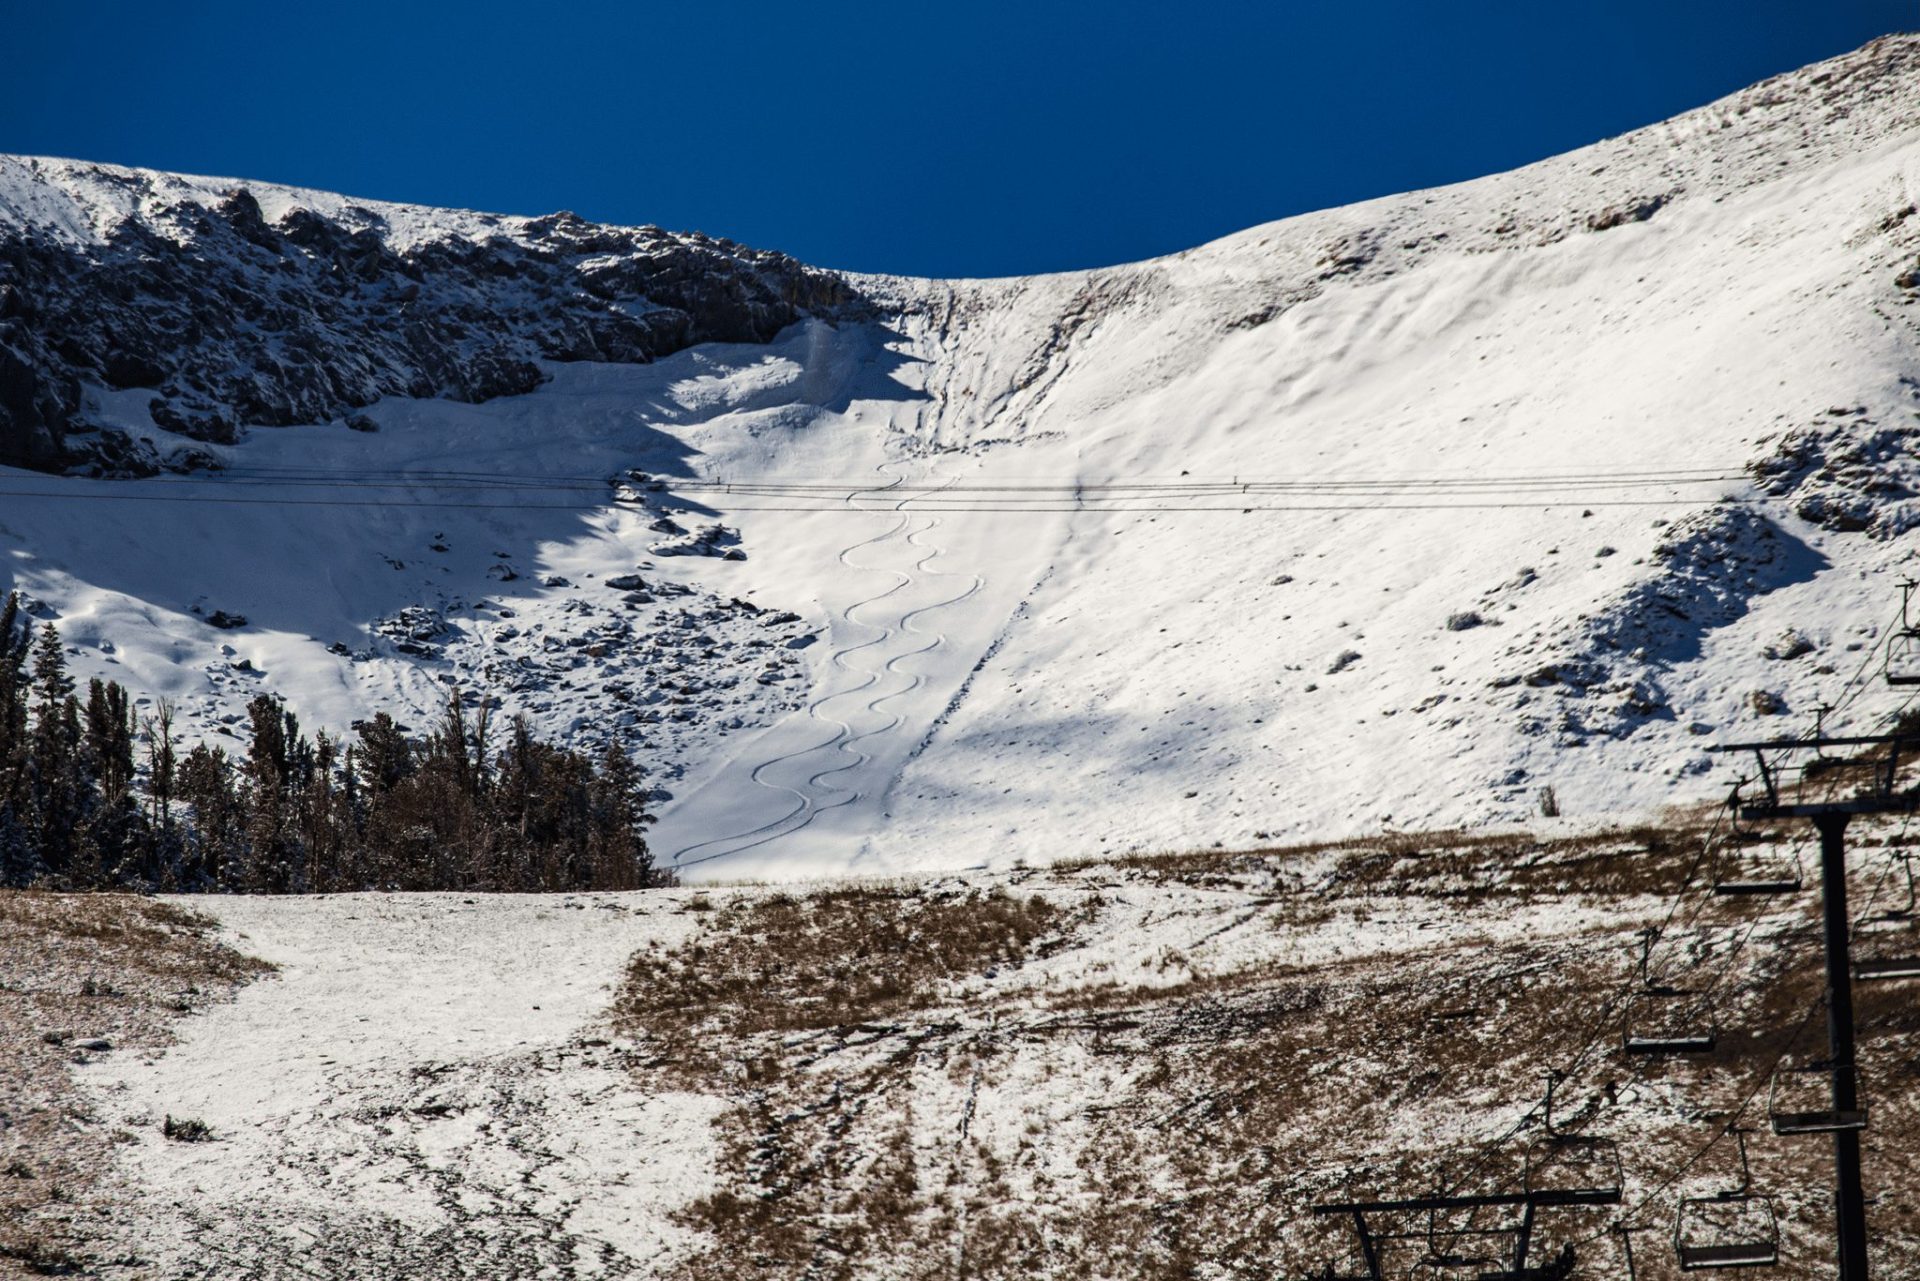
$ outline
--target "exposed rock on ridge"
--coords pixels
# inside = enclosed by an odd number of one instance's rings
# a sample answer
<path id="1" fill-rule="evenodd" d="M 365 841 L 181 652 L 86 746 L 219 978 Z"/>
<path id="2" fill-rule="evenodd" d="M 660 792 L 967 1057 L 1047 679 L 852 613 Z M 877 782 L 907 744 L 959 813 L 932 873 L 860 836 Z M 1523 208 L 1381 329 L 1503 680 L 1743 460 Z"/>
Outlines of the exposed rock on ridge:
<path id="1" fill-rule="evenodd" d="M 856 300 L 845 280 L 784 256 L 701 235 L 598 225 L 564 212 L 530 220 L 471 215 L 424 235 L 395 236 L 386 209 L 344 203 L 323 211 L 290 201 L 270 220 L 252 189 L 235 185 L 218 198 L 144 171 L 0 158 L 0 216 L 9 203 L 29 216 L 0 219 L 0 461 L 52 470 L 82 461 L 140 468 L 143 461 L 123 433 L 95 431 L 83 403 L 82 383 L 155 390 L 149 407 L 156 426 L 197 439 L 228 444 L 245 425 L 278 426 L 330 420 L 390 394 L 478 401 L 530 391 L 543 380 L 536 359 L 643 363 L 703 341 L 763 342 L 804 315 L 831 315 Z M 91 207 L 96 235 L 65 235 L 31 211 L 64 203 Z"/>

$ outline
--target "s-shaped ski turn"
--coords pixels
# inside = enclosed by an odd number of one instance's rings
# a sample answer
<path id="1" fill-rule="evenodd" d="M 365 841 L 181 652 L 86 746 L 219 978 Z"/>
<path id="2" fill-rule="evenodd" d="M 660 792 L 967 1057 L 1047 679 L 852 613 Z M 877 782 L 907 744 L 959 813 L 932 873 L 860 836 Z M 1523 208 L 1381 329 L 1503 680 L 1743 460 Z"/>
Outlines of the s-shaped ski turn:
<path id="1" fill-rule="evenodd" d="M 984 585 L 977 575 L 959 592 L 929 590 L 960 574 L 929 568 L 945 551 L 930 539 L 940 519 L 905 513 L 882 532 L 843 547 L 836 558 L 853 573 L 888 577 L 890 584 L 843 607 L 831 629 L 836 645 L 826 665 L 821 691 L 801 710 L 771 728 L 687 801 L 688 812 L 677 816 L 682 835 L 699 838 L 670 852 L 667 862 L 681 869 L 754 851 L 776 854 L 778 845 L 804 835 L 819 838 L 823 819 L 848 817 L 858 801 L 881 798 L 910 754 L 914 735 L 902 732 L 908 716 L 896 706 L 926 686 L 927 675 L 903 666 L 950 643 L 944 631 L 924 629 L 922 619 L 971 597 Z M 901 486 L 905 477 L 896 475 L 886 484 L 848 497 L 851 504 Z M 894 501 L 890 510 L 901 513 L 910 499 Z"/>

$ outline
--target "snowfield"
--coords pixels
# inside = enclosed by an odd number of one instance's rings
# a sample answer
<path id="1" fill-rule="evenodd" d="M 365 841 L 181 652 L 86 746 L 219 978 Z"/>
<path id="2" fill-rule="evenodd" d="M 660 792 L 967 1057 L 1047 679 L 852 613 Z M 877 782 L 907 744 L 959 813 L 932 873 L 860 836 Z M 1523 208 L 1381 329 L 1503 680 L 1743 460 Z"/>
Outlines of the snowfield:
<path id="1" fill-rule="evenodd" d="M 1908 271 L 1920 246 L 1913 42 L 1892 39 L 1657 126 L 1504 176 L 1289 220 L 1139 267 L 992 283 L 855 279 L 882 312 L 870 322 L 805 320 L 765 347 L 706 344 L 644 366 L 556 365 L 538 391 L 476 405 L 388 398 L 370 410 L 377 434 L 327 426 L 251 431 L 213 476 L 94 482 L 9 473 L 0 520 L 6 575 L 63 626 L 79 668 L 179 702 L 195 733 L 216 733 L 260 689 L 332 728 L 393 702 L 426 716 L 448 682 L 483 686 L 551 733 L 624 736 L 668 793 L 655 845 L 692 875 L 777 876 L 983 864 L 1077 852 L 1523 818 L 1547 785 L 1570 815 L 1617 815 L 1710 791 L 1703 740 L 1747 721 L 1756 688 L 1803 717 L 1815 689 L 1884 623 L 1913 507 L 1908 450 L 1920 384 Z M 660 515 L 736 528 L 745 560 L 661 555 Z M 96 420 L 157 441 L 140 392 L 94 391 Z M 634 605 L 604 583 L 633 573 L 689 592 Z M 1758 480 L 1748 472 L 1796 439 L 1819 453 Z M 1813 640 L 1810 654 L 1774 662 L 1762 650 L 1789 626 Z M 633 469 L 666 485 L 621 504 L 610 482 Z M 20 219 L 57 203 L 32 188 L 7 199 Z M 784 633 L 732 601 L 805 620 Z M 205 620 L 216 609 L 247 621 L 224 634 Z M 415 209 L 397 224 L 417 238 L 431 216 Z"/>
<path id="2" fill-rule="evenodd" d="M 76 668 L 179 703 L 191 733 L 218 735 L 256 691 L 280 693 L 312 723 L 339 729 L 381 705 L 428 715 L 448 684 L 483 688 L 551 734 L 627 741 L 664 792 L 655 847 L 690 876 L 784 876 L 997 864 L 1077 853 L 1526 818 L 1549 785 L 1569 816 L 1616 816 L 1717 791 L 1703 744 L 1754 719 L 1752 693 L 1772 693 L 1794 726 L 1885 625 L 1916 509 L 1910 444 L 1920 389 L 1913 305 L 1920 156 L 1914 41 L 1898 37 L 1644 130 L 1505 175 L 1284 221 L 1154 263 L 1069 275 L 974 283 L 851 278 L 872 318 L 801 321 L 768 345 L 703 344 L 647 365 L 551 364 L 538 390 L 476 404 L 388 397 L 367 411 L 376 433 L 330 425 L 252 430 L 232 447 L 176 440 L 150 425 L 143 391 L 91 391 L 93 421 L 218 458 L 227 471 L 120 481 L 5 475 L 0 579 L 31 594 L 74 646 Z M 82 237 L 133 211 L 98 205 L 77 167 L 15 168 L 6 208 Z M 395 238 L 472 234 L 471 215 L 392 214 Z M 1764 654 L 1789 627 L 1813 646 L 1790 660 Z M 274 190 L 269 214 L 318 198 Z M 608 587 L 628 575 L 682 595 Z M 211 203 L 225 183 L 178 180 Z"/>

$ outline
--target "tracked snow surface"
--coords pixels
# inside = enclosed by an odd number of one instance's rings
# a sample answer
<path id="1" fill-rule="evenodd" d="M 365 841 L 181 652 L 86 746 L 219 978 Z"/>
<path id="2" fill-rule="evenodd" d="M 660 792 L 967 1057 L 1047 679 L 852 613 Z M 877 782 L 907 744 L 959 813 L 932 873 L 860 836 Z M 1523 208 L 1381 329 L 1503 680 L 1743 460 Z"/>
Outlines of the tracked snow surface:
<path id="1" fill-rule="evenodd" d="M 327 728 L 397 705 L 419 724 L 451 684 L 484 691 L 553 735 L 626 742 L 661 791 L 655 848 L 687 876 L 775 877 L 1000 864 L 1070 854 L 1526 818 L 1547 786 L 1570 817 L 1618 816 L 1718 790 L 1704 746 L 1717 734 L 1796 724 L 1881 635 L 1919 507 L 1913 445 L 1920 408 L 1920 43 L 1903 36 L 1771 81 L 1671 121 L 1506 174 L 1287 220 L 1161 260 L 1091 272 L 984 282 L 838 276 L 699 237 L 351 202 L 312 192 L 45 160 L 0 160 L 0 310 L 10 422 L 39 424 L 40 469 L 0 472 L 0 578 L 61 627 L 77 669 L 177 703 L 189 734 L 231 735 L 247 698 L 267 690 Z M 234 323 L 154 304 L 141 281 L 213 275 L 232 291 Z M 119 323 L 62 346 L 48 326 L 82 314 Z M 142 359 L 114 363 L 90 345 L 139 329 Z"/>

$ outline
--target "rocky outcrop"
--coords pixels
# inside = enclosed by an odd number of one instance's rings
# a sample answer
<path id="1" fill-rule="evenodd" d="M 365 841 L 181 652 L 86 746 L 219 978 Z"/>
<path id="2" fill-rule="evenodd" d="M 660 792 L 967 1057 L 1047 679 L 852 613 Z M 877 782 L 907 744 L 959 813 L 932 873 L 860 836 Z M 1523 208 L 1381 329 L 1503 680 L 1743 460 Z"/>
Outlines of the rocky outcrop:
<path id="1" fill-rule="evenodd" d="M 470 217 L 439 235 L 396 237 L 381 211 L 348 204 L 324 213 L 295 204 L 271 221 L 250 189 L 236 186 L 215 202 L 187 196 L 141 172 L 97 170 L 90 179 L 145 186 L 90 239 L 26 221 L 0 225 L 0 461 L 46 469 L 89 463 L 123 468 L 136 461 L 131 440 L 87 420 L 81 384 L 152 390 L 148 404 L 155 426 L 196 440 L 231 444 L 244 428 L 330 421 L 391 394 L 476 401 L 530 391 L 542 381 L 539 360 L 643 363 L 703 341 L 762 342 L 805 315 L 832 316 L 858 301 L 845 279 L 786 257 L 702 235 L 593 224 L 567 212 L 534 219 Z M 71 172 L 48 168 L 44 183 Z"/>
<path id="2" fill-rule="evenodd" d="M 1528 735 L 1554 732 L 1564 745 L 1577 745 L 1592 736 L 1626 737 L 1653 719 L 1672 719 L 1667 681 L 1671 673 L 1698 659 L 1708 636 L 1745 615 L 1758 597 L 1813 577 L 1826 563 L 1819 554 L 1753 506 L 1728 503 L 1684 517 L 1666 528 L 1652 554 L 1653 572 L 1618 592 L 1575 625 L 1540 632 L 1507 653 L 1514 666 L 1491 683 L 1498 689 L 1526 685 L 1519 725 Z M 1794 657 L 1809 651 L 1803 638 L 1796 647 L 1783 638 L 1769 657 Z"/>
<path id="3" fill-rule="evenodd" d="M 1862 406 L 1831 407 L 1808 424 L 1786 431 L 1771 454 L 1750 464 L 1747 470 L 1764 494 L 1791 502 L 1796 515 L 1835 533 L 1863 532 L 1883 541 L 1897 537 L 1920 523 L 1920 468 L 1913 463 L 1920 428 Z"/>

